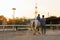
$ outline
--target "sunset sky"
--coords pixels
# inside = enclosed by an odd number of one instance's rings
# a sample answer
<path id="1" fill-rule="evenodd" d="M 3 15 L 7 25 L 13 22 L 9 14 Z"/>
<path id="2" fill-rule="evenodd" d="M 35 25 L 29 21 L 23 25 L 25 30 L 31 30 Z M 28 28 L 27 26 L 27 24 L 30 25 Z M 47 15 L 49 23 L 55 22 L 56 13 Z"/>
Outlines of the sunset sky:
<path id="1" fill-rule="evenodd" d="M 35 8 L 34 9 L 35 5 L 35 2 L 37 2 L 37 5 L 38 9 L 37 9 L 39 14 L 42 16 L 44 13 L 45 17 L 48 17 L 48 13 L 49 11 L 49 16 L 55 16 L 59 17 L 60 15 L 60 0 L 0 0 L 0 15 L 4 15 L 5 17 L 12 18 L 13 12 L 12 8 L 16 8 L 15 13 L 15 17 L 20 17 L 18 18 L 23 17 L 24 17 L 24 16 L 28 18 L 34 18 L 34 14 Z"/>

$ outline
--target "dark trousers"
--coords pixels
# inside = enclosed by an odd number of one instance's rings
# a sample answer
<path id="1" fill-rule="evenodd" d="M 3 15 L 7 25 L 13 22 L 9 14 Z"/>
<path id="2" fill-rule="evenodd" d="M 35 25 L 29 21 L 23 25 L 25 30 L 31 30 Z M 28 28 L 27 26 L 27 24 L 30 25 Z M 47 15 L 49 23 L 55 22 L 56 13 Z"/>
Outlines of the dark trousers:
<path id="1" fill-rule="evenodd" d="M 42 26 L 41 28 L 42 34 L 46 34 L 46 26 Z"/>

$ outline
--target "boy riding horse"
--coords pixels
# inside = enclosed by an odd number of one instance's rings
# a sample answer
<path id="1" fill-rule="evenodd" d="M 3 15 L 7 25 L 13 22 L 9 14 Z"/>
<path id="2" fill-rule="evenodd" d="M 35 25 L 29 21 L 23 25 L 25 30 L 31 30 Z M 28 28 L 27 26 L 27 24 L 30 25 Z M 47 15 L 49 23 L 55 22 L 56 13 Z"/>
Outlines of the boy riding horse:
<path id="1" fill-rule="evenodd" d="M 31 21 L 31 26 L 34 33 L 34 34 L 38 33 L 41 34 L 37 31 L 39 31 L 40 21 L 40 14 L 38 14 L 37 18 Z"/>

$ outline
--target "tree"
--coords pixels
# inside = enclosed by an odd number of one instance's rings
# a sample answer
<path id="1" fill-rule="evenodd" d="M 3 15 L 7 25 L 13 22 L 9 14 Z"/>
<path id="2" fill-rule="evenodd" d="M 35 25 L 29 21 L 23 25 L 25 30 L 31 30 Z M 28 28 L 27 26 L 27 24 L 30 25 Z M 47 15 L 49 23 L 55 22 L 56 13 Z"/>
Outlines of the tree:
<path id="1" fill-rule="evenodd" d="M 7 24 L 7 21 L 6 16 L 5 18 L 2 14 L 0 17 L 0 24 L 2 25 L 3 24 Z"/>
<path id="2" fill-rule="evenodd" d="M 46 23 L 48 24 L 52 23 L 53 24 L 58 24 L 58 18 L 56 16 L 52 16 L 47 18 L 46 19 Z"/>

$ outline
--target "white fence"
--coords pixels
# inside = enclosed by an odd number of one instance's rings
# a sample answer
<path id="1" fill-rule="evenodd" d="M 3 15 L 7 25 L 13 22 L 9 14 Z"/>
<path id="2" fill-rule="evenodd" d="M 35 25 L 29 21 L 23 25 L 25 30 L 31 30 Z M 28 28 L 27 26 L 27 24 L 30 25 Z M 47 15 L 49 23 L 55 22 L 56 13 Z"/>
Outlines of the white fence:
<path id="1" fill-rule="evenodd" d="M 17 27 L 20 26 L 28 26 L 25 28 L 26 27 L 22 28 L 18 28 L 21 29 L 29 29 L 29 26 L 31 26 L 31 25 L 0 25 L 0 27 L 2 27 L 2 29 L 0 29 L 0 31 L 8 30 L 12 30 L 16 31 L 16 30 L 15 26 Z M 52 26 L 59 27 L 60 25 L 60 24 L 47 24 L 44 26 Z M 5 27 L 9 27 L 9 26 L 13 28 L 7 29 L 5 29 Z"/>
<path id="2" fill-rule="evenodd" d="M 2 27 L 0 30 L 1 31 L 12 30 L 16 31 L 16 27 L 21 26 L 31 26 L 29 25 L 0 25 L 0 27 Z M 27 27 L 23 27 L 25 28 L 18 28 L 21 29 L 30 29 Z M 10 28 L 6 29 L 5 27 L 13 27 L 9 29 Z"/>
<path id="3" fill-rule="evenodd" d="M 58 26 L 56 27 L 60 26 L 60 24 L 47 24 L 44 26 Z"/>

